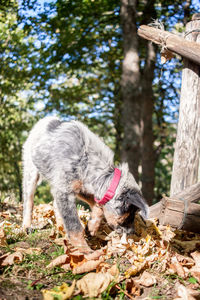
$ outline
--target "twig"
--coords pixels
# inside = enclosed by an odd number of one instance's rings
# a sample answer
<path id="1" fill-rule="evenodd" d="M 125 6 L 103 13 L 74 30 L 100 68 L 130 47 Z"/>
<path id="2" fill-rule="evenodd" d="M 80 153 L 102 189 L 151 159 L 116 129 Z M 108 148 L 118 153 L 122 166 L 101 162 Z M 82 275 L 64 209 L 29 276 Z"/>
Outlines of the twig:
<path id="1" fill-rule="evenodd" d="M 57 272 L 45 275 L 46 276 L 43 276 L 40 278 L 36 280 L 31 283 L 31 287 L 35 286 L 38 282 L 45 278 L 50 276 L 59 274 L 64 273 L 66 273 L 66 271 L 60 271 L 58 272 Z M 71 284 L 71 281 L 70 282 Z"/>
<path id="2" fill-rule="evenodd" d="M 116 288 L 122 292 L 129 298 L 133 300 L 136 299 L 134 298 L 125 291 L 121 289 L 118 285 L 115 285 Z"/>

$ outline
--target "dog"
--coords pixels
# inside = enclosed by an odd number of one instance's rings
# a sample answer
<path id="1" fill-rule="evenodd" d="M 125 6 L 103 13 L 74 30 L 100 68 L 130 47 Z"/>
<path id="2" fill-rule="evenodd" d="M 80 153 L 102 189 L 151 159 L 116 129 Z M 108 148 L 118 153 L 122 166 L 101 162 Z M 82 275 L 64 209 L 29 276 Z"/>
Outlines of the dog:
<path id="1" fill-rule="evenodd" d="M 38 121 L 31 131 L 23 147 L 23 228 L 27 230 L 31 225 L 34 194 L 37 185 L 43 178 L 49 182 L 54 201 L 54 205 L 57 219 L 61 216 L 68 238 L 73 246 L 78 247 L 84 252 L 87 253 L 91 251 L 84 237 L 84 232 L 77 213 L 75 200 L 77 197 L 89 204 L 91 208 L 91 218 L 88 223 L 88 229 L 91 235 L 95 235 L 100 225 L 103 214 L 109 226 L 120 233 L 127 233 L 129 234 L 134 232 L 133 222 L 136 211 L 139 210 L 145 220 L 148 215 L 148 206 L 141 193 L 140 189 L 133 176 L 129 171 L 127 163 L 122 163 L 116 168 L 113 162 L 113 152 L 103 142 L 98 136 L 93 133 L 82 123 L 78 121 L 65 122 L 56 117 L 47 117 Z"/>

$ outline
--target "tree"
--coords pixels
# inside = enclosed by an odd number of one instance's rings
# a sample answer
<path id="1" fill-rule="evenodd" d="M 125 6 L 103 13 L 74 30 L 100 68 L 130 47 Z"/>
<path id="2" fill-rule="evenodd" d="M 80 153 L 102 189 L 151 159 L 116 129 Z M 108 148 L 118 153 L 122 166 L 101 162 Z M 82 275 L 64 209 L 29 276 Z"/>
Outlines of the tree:
<path id="1" fill-rule="evenodd" d="M 0 85 L 0 164 L 0 191 L 16 191 L 20 199 L 22 198 L 21 175 L 21 153 L 23 138 L 23 132 L 27 130 L 29 126 L 29 117 L 27 104 L 20 91 L 26 87 L 27 89 L 27 78 L 29 77 L 27 57 L 30 45 L 24 38 L 25 38 L 23 30 L 18 27 L 17 20 L 17 11 L 18 9 L 17 2 L 7 3 L 7 5 L 1 6 L 0 9 L 0 74 L 1 78 Z"/>
<path id="2" fill-rule="evenodd" d="M 162 67 L 159 61 L 160 57 L 159 50 L 148 43 L 138 38 L 136 33 L 139 25 L 148 23 L 157 18 L 164 22 L 168 28 L 173 28 L 176 23 L 183 21 L 186 15 L 182 7 L 182 1 L 164 1 L 160 0 L 142 1 L 124 0 L 120 1 L 108 0 L 89 1 L 73 0 L 56 0 L 42 2 L 35 0 L 24 0 L 21 5 L 18 12 L 18 30 L 22 32 L 24 36 L 23 40 L 24 54 L 20 48 L 21 40 L 16 46 L 13 38 L 13 47 L 17 48 L 18 63 L 22 65 L 21 71 L 25 72 L 21 80 L 13 81 L 16 91 L 25 88 L 27 90 L 17 107 L 24 107 L 22 123 L 26 115 L 28 119 L 32 116 L 36 121 L 38 117 L 53 113 L 57 113 L 67 120 L 77 118 L 85 122 L 94 131 L 103 137 L 106 142 L 116 153 L 116 162 L 120 161 L 120 154 L 129 164 L 131 170 L 142 185 L 142 191 L 151 204 L 154 191 L 158 200 L 161 193 L 167 189 L 170 178 L 169 171 L 174 136 L 170 140 L 170 134 L 174 129 L 173 123 L 175 119 L 173 115 L 169 115 L 168 102 L 171 110 L 177 111 L 176 95 L 178 86 L 176 74 L 179 70 L 168 65 Z M 18 69 L 9 67 L 12 74 Z M 30 50 L 25 53 L 26 45 Z M 161 71 L 163 75 L 158 83 Z M 23 136 L 19 136 L 21 145 Z M 30 84 L 25 87 L 25 80 Z M 24 132 L 25 124 L 20 130 Z M 123 46 L 125 59 L 123 60 Z M 157 185 L 154 189 L 154 180 Z M 176 59 L 173 64 L 178 64 Z M 15 93 L 19 99 L 19 93 Z"/>

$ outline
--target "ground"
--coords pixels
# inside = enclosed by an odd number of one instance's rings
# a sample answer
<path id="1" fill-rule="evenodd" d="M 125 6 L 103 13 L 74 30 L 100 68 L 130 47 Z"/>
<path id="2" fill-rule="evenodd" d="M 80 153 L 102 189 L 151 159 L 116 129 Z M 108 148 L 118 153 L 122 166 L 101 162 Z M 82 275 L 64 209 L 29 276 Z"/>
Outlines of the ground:
<path id="1" fill-rule="evenodd" d="M 43 299 L 47 300 L 76 299 L 193 299 L 200 299 L 200 235 L 181 231 L 174 231 L 168 226 L 157 226 L 154 220 L 144 223 L 138 215 L 135 222 L 136 233 L 129 238 L 117 236 L 104 221 L 96 237 L 91 237 L 86 233 L 87 240 L 94 253 L 87 255 L 82 254 L 80 249 L 73 248 L 66 239 L 62 227 L 56 228 L 54 213 L 51 204 L 42 204 L 35 207 L 33 220 L 34 230 L 28 234 L 21 230 L 22 212 L 22 205 L 8 198 L 2 201 L 0 207 L 0 300 L 18 300 Z M 89 218 L 89 212 L 79 206 L 79 215 L 85 227 Z"/>

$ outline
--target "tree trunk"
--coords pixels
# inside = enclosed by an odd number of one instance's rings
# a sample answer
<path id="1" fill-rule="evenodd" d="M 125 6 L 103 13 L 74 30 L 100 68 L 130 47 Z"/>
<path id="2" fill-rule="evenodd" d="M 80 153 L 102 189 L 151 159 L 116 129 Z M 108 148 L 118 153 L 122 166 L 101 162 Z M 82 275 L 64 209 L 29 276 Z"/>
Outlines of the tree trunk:
<path id="1" fill-rule="evenodd" d="M 154 142 L 153 129 L 152 118 L 154 106 L 154 99 L 153 95 L 152 84 L 154 76 L 155 60 L 155 52 L 154 47 L 151 42 L 147 42 L 147 55 L 146 62 L 142 79 L 143 84 L 142 85 L 142 97 L 143 101 L 142 112 L 142 132 L 143 130 L 142 139 L 142 145 L 141 149 L 142 153 L 142 192 L 144 197 L 151 206 L 154 195 L 155 163 L 155 155 L 153 146 Z"/>
<path id="2" fill-rule="evenodd" d="M 180 192 L 187 187 L 196 183 L 198 179 L 199 158 L 200 138 L 200 70 L 198 65 L 188 60 L 184 59 L 184 65 L 185 65 L 182 76 L 182 83 L 180 104 L 178 128 L 177 135 L 174 158 L 171 185 L 170 196 Z M 187 33 L 186 39 L 198 42 L 200 42 L 200 34 L 197 32 L 189 32 L 200 28 L 200 17 L 197 13 L 197 17 L 193 16 L 193 20 L 187 24 L 186 29 Z"/>
<path id="3" fill-rule="evenodd" d="M 123 107 L 122 114 L 123 138 L 122 143 L 122 151 L 121 155 L 122 161 L 128 161 L 130 170 L 132 172 L 137 182 L 139 178 L 138 172 L 138 168 L 140 160 L 140 150 L 141 128 L 141 103 L 140 72 L 139 60 L 138 47 L 138 41 L 136 23 L 136 8 L 137 0 L 121 0 L 121 17 L 123 36 L 123 42 L 124 58 L 122 68 L 122 78 L 121 82 L 122 96 Z"/>

